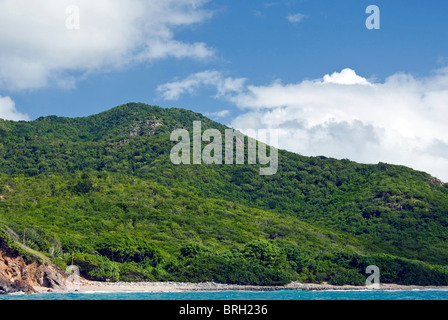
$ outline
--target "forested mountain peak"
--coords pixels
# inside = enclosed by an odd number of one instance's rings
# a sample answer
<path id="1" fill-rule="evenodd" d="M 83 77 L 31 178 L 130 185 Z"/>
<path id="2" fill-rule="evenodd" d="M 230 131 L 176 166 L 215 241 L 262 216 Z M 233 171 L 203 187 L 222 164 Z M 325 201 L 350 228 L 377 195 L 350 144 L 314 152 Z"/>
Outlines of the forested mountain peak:
<path id="1" fill-rule="evenodd" d="M 84 117 L 72 118 L 52 116 L 41 117 L 33 121 L 21 121 L 17 122 L 0 120 L 0 136 L 6 137 L 6 135 L 13 138 L 24 137 L 30 141 L 37 138 L 66 139 L 72 141 L 94 141 L 113 138 L 119 136 L 148 136 L 170 132 L 178 128 L 192 128 L 192 124 L 193 120 L 202 121 L 204 127 L 222 128 L 222 125 L 212 121 L 200 114 L 188 110 L 176 108 L 163 108 L 156 106 L 152 106 L 140 103 L 128 103 L 97 114 Z"/>

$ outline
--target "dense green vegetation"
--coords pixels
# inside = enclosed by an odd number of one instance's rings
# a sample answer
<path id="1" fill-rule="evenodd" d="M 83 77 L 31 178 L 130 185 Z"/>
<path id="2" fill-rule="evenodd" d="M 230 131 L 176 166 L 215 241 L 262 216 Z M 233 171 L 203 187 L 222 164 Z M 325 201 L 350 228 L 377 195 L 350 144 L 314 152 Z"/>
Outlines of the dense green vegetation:
<path id="1" fill-rule="evenodd" d="M 381 281 L 408 284 L 448 284 L 448 186 L 427 174 L 404 167 L 386 164 L 368 165 L 322 157 L 306 157 L 279 150 L 279 172 L 272 176 L 259 176 L 258 165 L 172 165 L 168 155 L 175 143 L 170 141 L 171 130 L 184 127 L 191 132 L 193 120 L 201 120 L 203 130 L 210 128 L 225 130 L 224 126 L 192 112 L 180 109 L 166 109 L 138 104 L 127 104 L 97 115 L 84 118 L 45 117 L 29 122 L 0 121 L 0 223 L 12 229 L 26 245 L 45 254 L 62 267 L 73 262 L 79 266 L 84 276 L 99 280 L 213 281 L 231 283 L 280 284 L 295 280 L 314 282 L 327 281 L 334 284 L 364 284 L 366 265 L 375 264 L 381 268 Z"/>

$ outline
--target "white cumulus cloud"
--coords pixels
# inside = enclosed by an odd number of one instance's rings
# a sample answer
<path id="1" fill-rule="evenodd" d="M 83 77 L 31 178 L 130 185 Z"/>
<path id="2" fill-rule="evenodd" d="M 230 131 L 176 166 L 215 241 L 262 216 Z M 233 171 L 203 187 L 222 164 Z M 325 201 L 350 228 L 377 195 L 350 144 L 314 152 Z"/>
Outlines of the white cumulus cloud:
<path id="1" fill-rule="evenodd" d="M 112 70 L 136 63 L 149 62 L 166 57 L 204 59 L 213 55 L 213 50 L 201 42 L 186 43 L 175 38 L 175 33 L 178 28 L 200 23 L 211 17 L 211 12 L 204 8 L 205 0 L 189 0 L 185 1 L 167 0 L 37 0 L 1 0 L 0 7 L 0 87 L 8 89 L 32 89 L 44 87 L 50 84 L 56 84 L 62 86 L 73 86 L 78 78 L 93 72 L 102 72 Z M 66 11 L 71 5 L 79 8 L 79 29 L 67 28 L 67 20 L 72 24 L 74 11 Z"/>
<path id="2" fill-rule="evenodd" d="M 15 104 L 13 100 L 9 97 L 4 97 L 0 96 L 0 119 L 9 120 L 13 120 L 17 121 L 22 120 L 29 120 L 29 119 L 28 115 L 18 112 L 15 106 Z"/>
<path id="3" fill-rule="evenodd" d="M 326 74 L 323 78 L 324 83 L 344 84 L 346 85 L 361 84 L 370 85 L 369 81 L 365 78 L 358 76 L 355 71 L 349 68 L 345 68 L 347 69 L 344 69 L 340 72 L 335 72 L 331 75 Z"/>

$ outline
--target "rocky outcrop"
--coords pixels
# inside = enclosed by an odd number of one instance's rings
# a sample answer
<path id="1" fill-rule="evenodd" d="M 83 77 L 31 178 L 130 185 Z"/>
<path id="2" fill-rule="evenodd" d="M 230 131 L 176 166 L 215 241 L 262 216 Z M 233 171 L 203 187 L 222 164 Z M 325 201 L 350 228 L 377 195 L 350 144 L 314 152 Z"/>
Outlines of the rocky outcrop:
<path id="1" fill-rule="evenodd" d="M 42 288 L 46 288 L 49 290 L 66 290 L 69 284 L 68 277 L 62 270 L 51 264 L 39 262 L 36 258 L 33 262 L 26 261 L 23 257 L 4 250 L 0 250 L 0 294 L 6 294 L 18 292 L 31 293 L 36 293 L 38 287 L 42 292 Z"/>
<path id="2" fill-rule="evenodd" d="M 432 178 L 429 180 L 430 184 L 439 186 L 443 186 L 444 183 L 440 180 L 436 178 Z"/>

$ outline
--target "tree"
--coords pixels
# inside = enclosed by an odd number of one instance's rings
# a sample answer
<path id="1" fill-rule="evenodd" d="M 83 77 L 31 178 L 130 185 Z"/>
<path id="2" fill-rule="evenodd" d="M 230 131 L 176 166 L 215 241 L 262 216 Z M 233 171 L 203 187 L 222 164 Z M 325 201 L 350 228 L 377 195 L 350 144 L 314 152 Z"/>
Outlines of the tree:
<path id="1" fill-rule="evenodd" d="M 269 242 L 265 240 L 256 240 L 246 245 L 243 251 L 243 254 L 246 258 L 258 260 L 264 266 L 273 266 L 279 263 L 283 255 L 280 249 L 276 246 Z"/>

